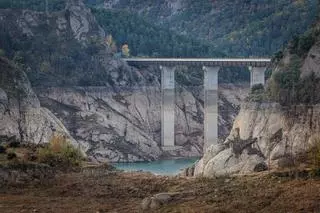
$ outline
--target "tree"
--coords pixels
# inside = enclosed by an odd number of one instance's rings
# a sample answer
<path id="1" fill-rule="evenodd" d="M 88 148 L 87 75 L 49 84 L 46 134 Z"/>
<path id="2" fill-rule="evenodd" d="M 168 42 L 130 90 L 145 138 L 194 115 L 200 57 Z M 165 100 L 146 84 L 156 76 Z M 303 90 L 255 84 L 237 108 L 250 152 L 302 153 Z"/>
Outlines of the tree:
<path id="1" fill-rule="evenodd" d="M 116 43 L 114 40 L 112 35 L 108 35 L 105 40 L 105 42 L 109 48 L 110 48 L 113 53 L 117 52 L 117 48 Z"/>
<path id="2" fill-rule="evenodd" d="M 124 44 L 122 47 L 122 56 L 127 57 L 131 56 L 130 55 L 130 50 L 128 44 Z"/>
<path id="3" fill-rule="evenodd" d="M 6 54 L 5 50 L 1 49 L 0 50 L 0 57 L 4 57 Z"/>
<path id="4" fill-rule="evenodd" d="M 40 70 L 41 72 L 45 72 L 45 73 L 50 71 L 51 70 L 51 66 L 49 62 L 47 61 L 43 61 L 40 65 Z"/>

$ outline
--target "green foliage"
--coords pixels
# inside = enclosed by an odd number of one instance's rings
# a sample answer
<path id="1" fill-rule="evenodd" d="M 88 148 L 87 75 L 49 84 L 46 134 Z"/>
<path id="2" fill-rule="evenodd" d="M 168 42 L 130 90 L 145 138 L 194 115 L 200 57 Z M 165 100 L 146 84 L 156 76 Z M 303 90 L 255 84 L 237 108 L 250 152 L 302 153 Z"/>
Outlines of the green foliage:
<path id="1" fill-rule="evenodd" d="M 259 102 L 263 101 L 265 99 L 264 86 L 265 85 L 259 84 L 255 84 L 257 85 L 253 85 L 250 92 L 249 97 L 248 97 L 250 101 Z"/>
<path id="2" fill-rule="evenodd" d="M 256 84 L 254 85 L 253 85 L 251 89 L 251 93 L 259 93 L 259 92 L 264 90 L 264 88 L 263 84 Z"/>
<path id="3" fill-rule="evenodd" d="M 38 152 L 37 156 L 40 163 L 45 163 L 50 165 L 51 166 L 56 167 L 60 167 L 79 166 L 83 160 L 84 158 L 80 150 L 76 148 L 73 147 L 67 140 L 65 136 L 58 135 L 54 135 L 47 146 L 38 150 Z"/>
<path id="4" fill-rule="evenodd" d="M 200 41 L 179 35 L 165 27 L 159 27 L 134 14 L 121 10 L 114 10 L 94 9 L 92 10 L 98 21 L 105 31 L 111 34 L 113 39 L 119 44 L 123 44 L 127 43 L 130 47 L 130 55 L 135 56 L 160 57 L 224 57 L 224 54 L 217 52 L 215 47 L 207 42 L 203 41 Z M 219 80 L 222 83 L 237 82 L 245 81 L 249 79 L 250 74 L 246 68 L 223 68 L 225 69 L 219 73 Z M 183 76 L 178 75 L 178 81 L 183 84 L 187 82 L 187 86 L 195 86 L 194 81 L 188 82 Z M 198 74 L 203 73 L 201 69 L 196 70 L 193 68 L 188 68 L 188 76 L 192 71 L 196 76 L 203 78 Z M 88 85 L 87 79 L 81 80 L 81 85 Z"/>
<path id="5" fill-rule="evenodd" d="M 113 6 L 113 8 L 125 10 L 135 14 L 139 13 L 143 16 L 151 23 L 155 23 L 160 26 L 174 30 L 176 33 L 183 34 L 187 33 L 191 38 L 201 38 L 214 46 L 216 50 L 222 51 L 226 54 L 234 56 L 269 56 L 277 51 L 295 35 L 304 33 L 316 18 L 318 11 L 318 0 L 304 0 L 300 1 L 284 0 L 252 0 L 248 1 L 232 0 L 227 1 L 223 0 L 208 1 L 202 0 L 197 1 L 191 0 L 185 0 L 180 10 L 176 11 L 166 5 L 166 1 L 126 0 L 119 0 Z M 101 0 L 86 0 L 92 6 L 101 4 Z M 309 41 L 305 41 L 304 48 L 308 46 Z"/>
<path id="6" fill-rule="evenodd" d="M 20 142 L 18 141 L 13 141 L 9 143 L 8 146 L 10 148 L 17 148 L 21 146 Z"/>
<path id="7" fill-rule="evenodd" d="M 272 75 L 272 78 L 269 84 L 268 89 L 269 90 L 267 93 L 270 99 L 279 102 L 284 105 L 296 103 L 299 99 L 298 95 L 299 93 L 298 88 L 300 77 L 301 59 L 296 55 L 292 55 L 290 61 L 290 63 L 286 66 Z"/>
<path id="8" fill-rule="evenodd" d="M 93 9 L 92 10 L 98 21 L 105 31 L 111 34 L 117 42 L 119 44 L 129 44 L 131 55 L 136 56 L 150 56 L 173 57 L 188 57 L 221 56 L 224 55 L 215 51 L 214 50 L 213 46 L 187 37 L 179 35 L 166 28 L 162 28 L 150 23 L 144 19 L 134 14 L 132 14 L 126 11 L 118 10 Z"/>
<path id="9" fill-rule="evenodd" d="M 0 50 L 0 57 L 4 57 L 6 54 L 5 50 L 1 49 Z"/>
<path id="10" fill-rule="evenodd" d="M 311 104 L 315 104 L 320 102 L 320 93 L 319 95 L 317 91 L 320 91 L 319 88 L 320 77 L 316 77 L 315 73 L 312 72 L 311 74 L 305 77 L 300 80 L 297 86 L 296 98 L 297 102 L 302 103 Z"/>
<path id="11" fill-rule="evenodd" d="M 317 37 L 319 34 L 320 33 L 318 29 L 313 29 L 315 30 L 310 30 L 298 37 L 299 36 L 295 36 L 289 45 L 289 50 L 291 54 L 295 54 L 299 56 L 300 57 L 305 57 L 312 46 L 315 44 Z"/>
<path id="12" fill-rule="evenodd" d="M 46 9 L 46 4 L 45 0 L 1 0 L 0 3 L 0 9 L 9 9 L 7 8 L 16 9 L 29 9 L 37 11 L 45 11 Z M 58 11 L 64 9 L 65 7 L 66 0 L 48 0 L 48 10 L 51 11 Z"/>
<path id="13" fill-rule="evenodd" d="M 276 63 L 283 59 L 284 55 L 284 54 L 282 50 L 278 51 L 273 55 L 272 61 Z"/>
<path id="14" fill-rule="evenodd" d="M 0 145 L 0 154 L 2 154 L 6 153 L 6 148 L 4 146 Z"/>
<path id="15" fill-rule="evenodd" d="M 122 52 L 121 50 L 122 56 L 127 58 L 130 57 L 130 50 L 128 45 L 126 44 L 125 43 L 122 47 Z"/>
<path id="16" fill-rule="evenodd" d="M 47 61 L 43 61 L 40 65 L 40 71 L 43 72 L 50 72 L 51 68 L 51 66 L 49 62 Z"/>
<path id="17" fill-rule="evenodd" d="M 273 73 L 271 78 L 269 81 L 266 93 L 270 100 L 278 102 L 283 105 L 289 105 L 302 103 L 305 104 L 315 104 L 320 102 L 320 94 L 315 91 L 320 91 L 320 84 L 319 86 L 320 79 L 314 72 L 310 72 L 310 73 L 302 77 L 300 72 L 302 60 L 298 55 L 291 55 L 290 63 L 282 68 L 279 64 L 279 69 L 277 72 Z"/>

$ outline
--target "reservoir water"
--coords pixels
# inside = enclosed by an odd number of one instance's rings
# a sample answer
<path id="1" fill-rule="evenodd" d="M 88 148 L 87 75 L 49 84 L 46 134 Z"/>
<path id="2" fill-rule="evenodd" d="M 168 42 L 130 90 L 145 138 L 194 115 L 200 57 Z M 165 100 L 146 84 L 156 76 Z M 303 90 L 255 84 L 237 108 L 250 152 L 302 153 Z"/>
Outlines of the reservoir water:
<path id="1" fill-rule="evenodd" d="M 199 158 L 188 158 L 184 159 L 179 159 L 161 160 L 150 162 L 125 163 L 118 163 L 112 164 L 117 168 L 126 171 L 141 171 L 150 172 L 154 174 L 161 175 L 166 175 L 170 176 L 177 175 L 181 170 L 186 168 L 194 164 Z"/>

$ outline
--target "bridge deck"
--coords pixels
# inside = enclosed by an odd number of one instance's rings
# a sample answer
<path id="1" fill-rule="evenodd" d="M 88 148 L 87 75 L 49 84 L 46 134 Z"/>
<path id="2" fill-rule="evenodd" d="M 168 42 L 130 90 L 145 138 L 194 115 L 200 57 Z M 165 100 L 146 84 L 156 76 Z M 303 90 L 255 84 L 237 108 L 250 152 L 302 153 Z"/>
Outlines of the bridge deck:
<path id="1" fill-rule="evenodd" d="M 152 65 L 175 66 L 180 65 L 197 66 L 245 66 L 262 67 L 266 67 L 270 65 L 271 61 L 271 59 L 267 58 L 126 58 L 128 59 L 123 59 L 130 65 Z"/>

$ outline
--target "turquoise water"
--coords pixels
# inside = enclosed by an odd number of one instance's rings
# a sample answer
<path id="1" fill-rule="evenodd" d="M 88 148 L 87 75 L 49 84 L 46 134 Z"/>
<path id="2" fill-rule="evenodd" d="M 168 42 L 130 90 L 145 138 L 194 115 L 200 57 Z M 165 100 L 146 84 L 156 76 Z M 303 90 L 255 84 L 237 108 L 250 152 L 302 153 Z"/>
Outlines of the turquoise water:
<path id="1" fill-rule="evenodd" d="M 141 171 L 150 172 L 154 174 L 161 175 L 177 175 L 181 170 L 186 168 L 194 164 L 199 158 L 189 158 L 185 159 L 180 159 L 162 160 L 150 162 L 125 163 L 115 163 L 114 166 L 119 169 L 126 171 Z"/>

